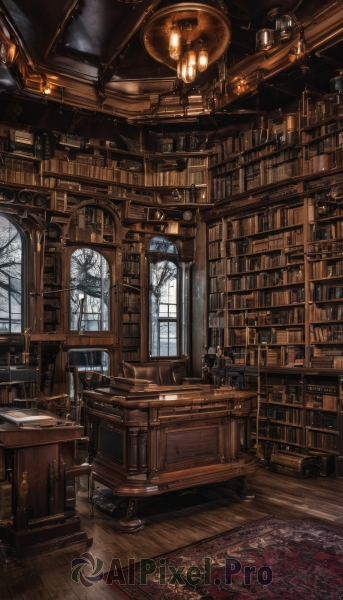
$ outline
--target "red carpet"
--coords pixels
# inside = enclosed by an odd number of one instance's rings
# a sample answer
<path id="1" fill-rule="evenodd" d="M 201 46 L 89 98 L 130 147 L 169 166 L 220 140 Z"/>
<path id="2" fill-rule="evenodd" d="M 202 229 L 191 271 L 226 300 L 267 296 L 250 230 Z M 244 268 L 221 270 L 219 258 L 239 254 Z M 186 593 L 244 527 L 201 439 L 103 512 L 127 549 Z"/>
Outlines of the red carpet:
<path id="1" fill-rule="evenodd" d="M 139 563 L 121 572 L 110 571 L 104 578 L 125 598 L 131 600 L 311 600 L 343 600 L 343 530 L 309 521 L 289 521 L 273 517 L 268 517 L 155 558 L 156 572 L 147 576 L 144 583 L 144 566 Z M 148 563 L 145 571 L 154 566 Z M 139 547 L 139 533 L 136 541 Z"/>

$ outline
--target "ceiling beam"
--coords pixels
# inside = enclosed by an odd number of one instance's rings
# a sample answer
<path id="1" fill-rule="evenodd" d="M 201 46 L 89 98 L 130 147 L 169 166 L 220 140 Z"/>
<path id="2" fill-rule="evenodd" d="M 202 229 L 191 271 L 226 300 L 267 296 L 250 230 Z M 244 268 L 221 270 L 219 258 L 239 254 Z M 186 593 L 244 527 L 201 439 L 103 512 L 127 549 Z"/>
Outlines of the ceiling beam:
<path id="1" fill-rule="evenodd" d="M 72 0 L 71 4 L 68 9 L 65 13 L 54 34 L 45 52 L 44 56 L 44 60 L 47 58 L 51 51 L 54 47 L 56 45 L 57 41 L 64 31 L 78 4 L 80 0 Z"/>
<path id="2" fill-rule="evenodd" d="M 159 4 L 160 4 L 161 0 L 153 0 L 149 7 L 140 17 L 137 21 L 134 26 L 117 48 L 107 63 L 103 68 L 99 75 L 104 83 L 108 82 L 112 79 L 113 73 L 113 63 L 117 57 L 121 54 L 125 47 L 129 42 L 138 32 L 149 16 Z"/>

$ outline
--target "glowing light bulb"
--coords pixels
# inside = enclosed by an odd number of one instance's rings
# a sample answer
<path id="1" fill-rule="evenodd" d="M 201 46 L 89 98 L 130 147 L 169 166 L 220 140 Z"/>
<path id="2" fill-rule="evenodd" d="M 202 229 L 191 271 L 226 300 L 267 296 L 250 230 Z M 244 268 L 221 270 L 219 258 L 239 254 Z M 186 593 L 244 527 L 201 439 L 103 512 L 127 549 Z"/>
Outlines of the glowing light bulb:
<path id="1" fill-rule="evenodd" d="M 202 72 L 206 70 L 208 66 L 208 53 L 207 51 L 202 49 L 199 53 L 198 58 L 198 68 L 199 72 Z"/>
<path id="2" fill-rule="evenodd" d="M 181 55 L 181 38 L 179 30 L 175 26 L 171 28 L 171 29 L 169 41 L 169 53 L 170 57 L 174 60 L 179 60 Z"/>
<path id="3" fill-rule="evenodd" d="M 178 62 L 177 67 L 177 77 L 185 82 L 187 65 L 185 58 L 181 58 Z"/>
<path id="4" fill-rule="evenodd" d="M 43 86 L 43 93 L 46 95 L 50 95 L 52 90 L 51 87 L 52 86 L 48 83 L 45 83 Z"/>
<path id="5" fill-rule="evenodd" d="M 187 55 L 187 63 L 192 66 L 196 67 L 196 55 L 195 51 L 191 50 L 188 50 Z"/>

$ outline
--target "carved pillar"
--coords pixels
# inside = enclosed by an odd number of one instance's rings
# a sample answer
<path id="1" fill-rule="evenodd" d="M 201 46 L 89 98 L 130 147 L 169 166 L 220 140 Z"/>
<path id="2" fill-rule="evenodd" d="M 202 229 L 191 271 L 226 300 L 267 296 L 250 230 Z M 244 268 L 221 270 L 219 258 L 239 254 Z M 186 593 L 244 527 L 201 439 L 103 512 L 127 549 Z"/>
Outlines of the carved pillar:
<path id="1" fill-rule="evenodd" d="M 181 356 L 189 356 L 189 340 L 190 308 L 190 304 L 189 300 L 190 296 L 190 272 L 191 262 L 180 262 L 181 275 L 180 280 L 181 288 L 181 292 L 180 296 L 181 300 L 181 329 L 180 352 Z"/>
<path id="2" fill-rule="evenodd" d="M 18 504 L 16 510 L 16 529 L 20 531 L 27 528 L 27 501 L 29 488 L 27 479 L 29 474 L 26 471 L 22 473 L 22 481 L 19 487 L 19 495 Z"/>
<path id="3" fill-rule="evenodd" d="M 237 419 L 233 418 L 232 417 L 230 424 L 230 456 L 231 460 L 233 460 L 237 459 L 239 447 L 239 432 L 238 423 Z"/>
<path id="4" fill-rule="evenodd" d="M 138 440 L 139 428 L 128 428 L 128 474 L 136 474 L 138 471 Z"/>
<path id="5" fill-rule="evenodd" d="M 148 463 L 147 458 L 147 446 L 148 434 L 148 430 L 146 427 L 145 429 L 141 429 L 139 433 L 139 444 L 138 448 L 139 458 L 139 468 L 142 472 L 147 470 Z"/>

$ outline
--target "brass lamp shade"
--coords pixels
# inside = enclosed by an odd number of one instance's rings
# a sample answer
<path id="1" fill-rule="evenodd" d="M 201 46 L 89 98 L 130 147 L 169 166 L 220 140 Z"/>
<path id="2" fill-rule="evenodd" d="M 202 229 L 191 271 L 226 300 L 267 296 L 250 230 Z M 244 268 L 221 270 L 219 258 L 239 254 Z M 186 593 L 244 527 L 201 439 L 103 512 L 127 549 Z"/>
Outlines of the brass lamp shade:
<path id="1" fill-rule="evenodd" d="M 148 54 L 156 60 L 177 71 L 177 63 L 169 56 L 169 40 L 171 28 L 181 22 L 197 22 L 191 29 L 184 28 L 182 32 L 182 41 L 184 45 L 191 44 L 193 49 L 198 52 L 202 49 L 199 40 L 205 40 L 208 54 L 208 65 L 212 64 L 220 58 L 226 50 L 231 40 L 231 23 L 227 16 L 221 11 L 211 6 L 198 3 L 182 3 L 169 6 L 155 13 L 149 20 L 141 32 L 142 43 Z"/>

